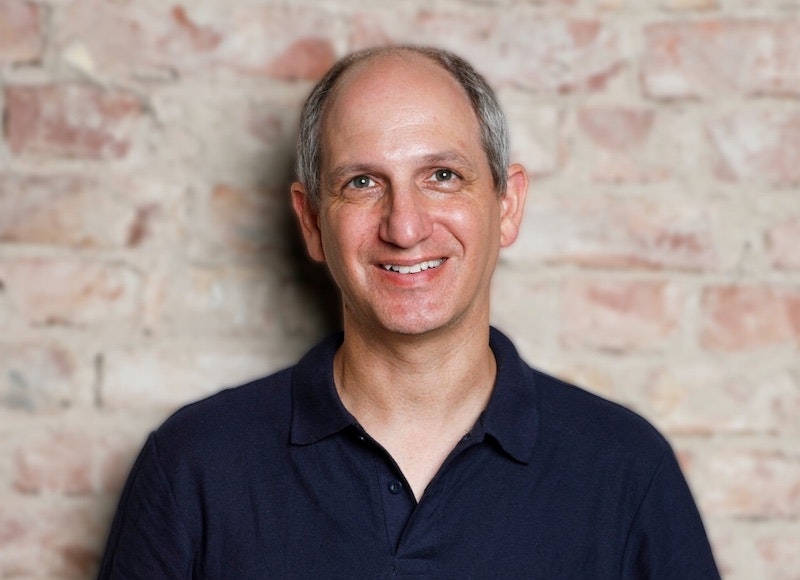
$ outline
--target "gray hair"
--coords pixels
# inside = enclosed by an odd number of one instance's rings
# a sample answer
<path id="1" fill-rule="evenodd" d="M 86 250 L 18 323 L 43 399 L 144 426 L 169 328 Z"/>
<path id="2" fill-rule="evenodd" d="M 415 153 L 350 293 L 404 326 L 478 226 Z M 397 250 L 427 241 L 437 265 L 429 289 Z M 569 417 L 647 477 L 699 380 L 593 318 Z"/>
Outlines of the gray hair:
<path id="1" fill-rule="evenodd" d="M 304 185 L 313 207 L 318 208 L 320 203 L 321 129 L 327 106 L 341 76 L 353 66 L 376 56 L 406 53 L 421 55 L 439 65 L 449 73 L 466 92 L 479 123 L 483 148 L 487 156 L 496 192 L 501 196 L 505 192 L 509 162 L 509 149 L 507 124 L 494 91 L 483 77 L 464 59 L 448 51 L 436 48 L 412 46 L 390 46 L 365 49 L 351 54 L 338 61 L 320 80 L 307 99 L 301 113 L 297 149 L 296 172 L 298 180 Z"/>

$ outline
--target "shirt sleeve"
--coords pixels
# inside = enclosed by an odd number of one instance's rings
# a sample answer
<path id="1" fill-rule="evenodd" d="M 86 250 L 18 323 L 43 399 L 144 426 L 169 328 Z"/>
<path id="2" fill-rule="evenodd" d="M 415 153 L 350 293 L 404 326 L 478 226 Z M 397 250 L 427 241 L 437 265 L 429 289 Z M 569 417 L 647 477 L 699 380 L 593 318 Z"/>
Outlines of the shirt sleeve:
<path id="1" fill-rule="evenodd" d="M 691 493 L 673 452 L 668 448 L 665 452 L 635 517 L 626 544 L 621 578 L 633 580 L 714 580 L 720 577 L 701 518 Z"/>
<path id="2" fill-rule="evenodd" d="M 136 461 L 123 491 L 100 567 L 99 580 L 168 579 L 188 579 L 192 577 L 194 549 L 174 496 L 159 460 L 155 436 L 151 434 Z"/>

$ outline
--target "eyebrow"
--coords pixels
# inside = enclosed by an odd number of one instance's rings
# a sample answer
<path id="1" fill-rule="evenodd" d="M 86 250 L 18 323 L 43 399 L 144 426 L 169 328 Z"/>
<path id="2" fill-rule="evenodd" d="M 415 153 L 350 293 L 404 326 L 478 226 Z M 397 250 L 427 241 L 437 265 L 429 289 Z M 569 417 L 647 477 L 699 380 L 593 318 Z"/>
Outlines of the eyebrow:
<path id="1" fill-rule="evenodd" d="M 469 167 L 472 163 L 459 151 L 452 149 L 439 152 L 422 155 L 419 159 L 422 165 L 432 167 L 442 165 L 455 165 L 461 168 Z M 331 183 L 336 183 L 341 180 L 353 175 L 366 174 L 374 172 L 375 168 L 373 164 L 365 163 L 353 163 L 351 164 L 343 164 L 332 169 L 328 176 Z"/>

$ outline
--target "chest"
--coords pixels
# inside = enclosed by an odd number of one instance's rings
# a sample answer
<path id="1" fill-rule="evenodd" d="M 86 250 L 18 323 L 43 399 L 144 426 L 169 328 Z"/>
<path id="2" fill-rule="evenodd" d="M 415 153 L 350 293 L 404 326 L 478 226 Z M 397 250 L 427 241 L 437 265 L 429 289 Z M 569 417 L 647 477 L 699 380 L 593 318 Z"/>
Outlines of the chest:
<path id="1" fill-rule="evenodd" d="M 594 498 L 569 493 L 570 482 L 531 465 L 518 464 L 487 444 L 464 443 L 447 459 L 418 503 L 397 466 L 381 449 L 357 438 L 345 441 L 334 439 L 309 446 L 294 447 L 286 457 L 264 458 L 264 463 L 242 471 L 232 467 L 223 484 L 205 485 L 207 515 L 198 549 L 197 577 L 210 578 L 493 578 L 538 578 L 613 577 L 620 555 L 609 549 L 604 539 L 621 533 L 627 525 L 622 510 L 599 499 L 608 492 L 599 490 Z"/>

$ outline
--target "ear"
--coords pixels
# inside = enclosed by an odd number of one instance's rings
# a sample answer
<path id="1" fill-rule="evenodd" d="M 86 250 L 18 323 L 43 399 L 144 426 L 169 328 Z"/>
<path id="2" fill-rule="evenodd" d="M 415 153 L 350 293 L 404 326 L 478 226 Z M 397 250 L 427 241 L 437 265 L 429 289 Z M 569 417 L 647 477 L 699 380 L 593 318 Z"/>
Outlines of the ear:
<path id="1" fill-rule="evenodd" d="M 519 164 L 512 164 L 508 170 L 508 176 L 505 194 L 500 200 L 501 210 L 500 245 L 504 247 L 510 246 L 517 238 L 523 216 L 528 187 L 528 179 L 527 174 L 523 166 Z"/>
<path id="2" fill-rule="evenodd" d="M 304 186 L 299 182 L 294 182 L 291 187 L 292 205 L 299 222 L 306 245 L 308 253 L 313 260 L 324 263 L 325 259 L 322 243 L 321 231 L 319 225 L 319 218 L 318 211 L 314 209 L 313 205 L 308 195 Z"/>

